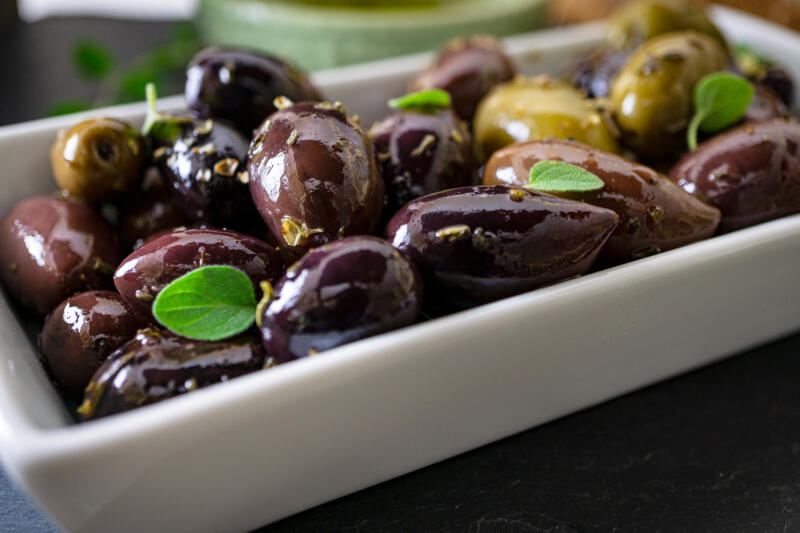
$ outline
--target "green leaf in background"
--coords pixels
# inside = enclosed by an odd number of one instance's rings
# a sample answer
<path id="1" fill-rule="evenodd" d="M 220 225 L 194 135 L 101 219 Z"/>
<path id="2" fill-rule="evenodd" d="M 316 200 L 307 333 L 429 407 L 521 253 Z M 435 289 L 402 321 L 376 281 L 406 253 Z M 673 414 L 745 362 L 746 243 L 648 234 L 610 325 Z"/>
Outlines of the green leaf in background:
<path id="1" fill-rule="evenodd" d="M 75 43 L 73 51 L 74 62 L 80 74 L 87 78 L 96 80 L 104 78 L 111 72 L 114 67 L 115 61 L 114 57 L 110 49 L 102 43 L 88 40 L 81 40 Z"/>
<path id="2" fill-rule="evenodd" d="M 63 100 L 53 103 L 48 109 L 47 116 L 57 116 L 69 114 L 88 110 L 92 108 L 92 102 L 87 100 L 75 99 L 73 100 Z"/>
<path id="3" fill-rule="evenodd" d="M 604 181 L 587 170 L 571 164 L 559 161 L 546 160 L 536 163 L 531 170 L 529 183 L 523 188 L 546 192 L 581 192 L 598 190 L 604 187 Z"/>
<path id="4" fill-rule="evenodd" d="M 446 91 L 439 89 L 433 89 L 431 90 L 425 90 L 408 94 L 404 96 L 392 99 L 388 101 L 388 107 L 395 109 L 412 110 L 435 111 L 447 108 L 451 103 L 451 97 Z"/>
<path id="5" fill-rule="evenodd" d="M 694 87 L 694 105 L 695 113 L 690 123 L 687 134 L 687 142 L 690 149 L 694 150 L 697 146 L 697 138 L 698 130 L 706 132 L 717 132 L 738 122 L 744 115 L 752 100 L 754 93 L 754 89 L 751 83 L 737 75 L 725 72 L 719 72 L 704 76 Z"/>
<path id="6" fill-rule="evenodd" d="M 219 340 L 234 336 L 249 328 L 255 320 L 256 303 L 254 290 L 251 281 L 241 270 L 228 266 L 209 266 L 196 269 L 174 280 L 159 293 L 153 304 L 153 313 L 158 322 L 168 329 L 184 337 L 200 340 Z"/>

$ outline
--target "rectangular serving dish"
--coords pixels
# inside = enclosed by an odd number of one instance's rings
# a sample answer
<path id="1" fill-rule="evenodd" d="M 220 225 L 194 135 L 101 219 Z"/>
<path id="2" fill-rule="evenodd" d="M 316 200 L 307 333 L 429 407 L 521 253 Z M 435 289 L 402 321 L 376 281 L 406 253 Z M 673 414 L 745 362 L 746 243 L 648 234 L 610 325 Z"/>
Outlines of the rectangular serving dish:
<path id="1" fill-rule="evenodd" d="M 800 329 L 800 215 L 774 221 L 485 306 L 337 348 L 321 356 L 287 364 L 145 408 L 82 425 L 74 425 L 39 364 L 36 352 L 5 298 L 0 303 L 0 454 L 5 468 L 62 528 L 72 531 L 221 531 L 250 529 L 548 421 Z M 57 129 L 77 122 L 79 115 L 0 128 L 1 213 L 24 197 L 54 189 L 46 154 Z M 426 54 L 318 73 L 314 78 L 331 99 L 340 99 L 367 124 L 384 114 L 386 98 L 403 93 L 409 79 L 430 60 Z M 600 42 L 603 27 L 591 24 L 509 38 L 508 47 L 523 73 L 559 72 L 574 53 Z M 732 41 L 745 43 L 786 63 L 795 79 L 800 79 L 800 35 L 729 9 L 714 9 L 714 17 Z M 140 122 L 145 106 L 138 104 L 91 112 Z M 178 97 L 162 100 L 163 108 L 179 108 Z"/>

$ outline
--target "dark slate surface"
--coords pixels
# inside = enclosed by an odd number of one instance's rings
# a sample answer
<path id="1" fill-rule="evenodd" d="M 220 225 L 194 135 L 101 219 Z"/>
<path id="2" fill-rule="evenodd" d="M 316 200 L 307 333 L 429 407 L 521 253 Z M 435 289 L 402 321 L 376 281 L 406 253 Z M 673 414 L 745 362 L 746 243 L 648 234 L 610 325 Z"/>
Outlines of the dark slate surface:
<path id="1" fill-rule="evenodd" d="M 662 531 L 777 532 L 800 531 L 800 339 L 799 335 L 621 398 L 311 510 L 260 530 L 265 532 L 308 531 L 598 532 L 603 531 Z M 169 34 L 168 24 L 119 22 L 84 19 L 63 19 L 26 26 L 15 24 L 0 31 L 1 54 L 5 82 L 0 85 L 0 125 L 39 116 L 59 97 L 91 96 L 91 88 L 76 78 L 69 65 L 68 46 L 76 36 L 88 36 L 112 43 L 120 59 L 128 59 Z M 0 532 L 51 532 L 55 530 L 0 470 Z"/>

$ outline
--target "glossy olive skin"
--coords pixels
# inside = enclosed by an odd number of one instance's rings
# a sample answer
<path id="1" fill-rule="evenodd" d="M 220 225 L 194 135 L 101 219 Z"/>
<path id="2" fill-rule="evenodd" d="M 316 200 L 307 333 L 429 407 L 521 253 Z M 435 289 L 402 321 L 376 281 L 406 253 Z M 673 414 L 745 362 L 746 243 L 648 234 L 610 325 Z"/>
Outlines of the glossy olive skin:
<path id="1" fill-rule="evenodd" d="M 158 236 L 148 241 L 122 261 L 114 276 L 114 283 L 122 298 L 145 317 L 152 318 L 151 306 L 157 294 L 174 279 L 203 266 L 216 265 L 225 265 L 241 269 L 251 280 L 260 295 L 259 283 L 263 280 L 272 282 L 283 273 L 280 254 L 275 248 L 253 237 L 231 231 L 211 229 L 178 230 Z"/>
<path id="2" fill-rule="evenodd" d="M 622 131 L 626 143 L 640 155 L 651 157 L 667 156 L 685 148 L 685 132 L 693 112 L 693 89 L 702 76 L 727 69 L 728 60 L 725 50 L 716 39 L 694 32 L 682 32 L 659 36 L 645 43 L 634 53 L 614 81 L 610 97 L 614 110 L 616 122 Z"/>
<path id="3" fill-rule="evenodd" d="M 417 320 L 422 304 L 422 284 L 416 268 L 410 260 L 387 242 L 376 237 L 357 236 L 339 240 L 312 250 L 291 267 L 275 288 L 275 297 L 264 310 L 259 322 L 264 349 L 279 363 L 305 357 L 354 341 L 412 324 Z"/>
<path id="4" fill-rule="evenodd" d="M 5 287 L 18 302 L 30 311 L 43 316 L 49 313 L 63 300 L 75 293 L 90 289 L 112 288 L 112 275 L 121 255 L 118 243 L 109 225 L 91 208 L 74 200 L 52 196 L 36 196 L 17 203 L 0 221 L 0 279 Z"/>
<path id="5" fill-rule="evenodd" d="M 218 121 L 197 119 L 188 122 L 181 127 L 181 133 L 172 145 L 155 148 L 154 157 L 177 204 L 193 223 L 236 229 L 242 231 L 250 228 L 259 218 L 250 198 L 248 186 L 249 177 L 246 171 L 248 141 L 234 129 Z"/>
<path id="6" fill-rule="evenodd" d="M 781 120 L 773 120 L 767 122 L 746 124 L 702 143 L 696 150 L 687 154 L 671 171 L 670 178 L 685 190 L 703 201 L 720 209 L 722 213 L 722 220 L 719 227 L 720 232 L 732 231 L 777 218 L 800 212 L 800 124 Z"/>
<path id="7" fill-rule="evenodd" d="M 46 319 L 39 340 L 39 349 L 54 379 L 70 397 L 80 398 L 94 373 L 114 350 L 135 337 L 137 331 L 148 326 L 148 321 L 132 309 L 115 291 L 88 291 L 73 295 L 60 304 Z"/>
<path id="8" fill-rule="evenodd" d="M 120 233 L 126 245 L 134 249 L 138 248 L 149 238 L 158 233 L 184 226 L 190 226 L 193 222 L 176 204 L 170 192 L 166 187 L 160 172 L 152 167 L 145 175 L 141 191 L 126 207 L 122 214 L 119 226 Z"/>
<path id="9" fill-rule="evenodd" d="M 111 354 L 94 375 L 86 390 L 84 402 L 78 410 L 84 419 L 95 419 L 145 406 L 262 369 L 265 365 L 265 354 L 256 336 L 244 335 L 231 339 L 215 342 L 190 340 L 170 333 L 149 329 L 142 331 L 133 339 Z"/>
<path id="10" fill-rule="evenodd" d="M 91 203 L 97 203 L 117 198 L 135 189 L 141 178 L 146 157 L 144 139 L 134 127 L 124 122 L 110 118 L 96 118 L 83 121 L 68 129 L 63 129 L 58 132 L 56 140 L 50 151 L 51 166 L 57 184 L 72 195 L 80 197 Z"/>
<path id="11" fill-rule="evenodd" d="M 754 84 L 754 93 L 753 98 L 743 118 L 743 122 L 760 122 L 778 118 L 790 118 L 791 112 L 780 98 L 770 89 L 758 84 Z"/>
<path id="12" fill-rule="evenodd" d="M 322 101 L 322 96 L 307 75 L 288 63 L 275 57 L 254 51 L 226 48 L 209 48 L 198 53 L 187 66 L 184 96 L 187 106 L 196 117 L 222 119 L 232 123 L 245 137 L 250 138 L 254 129 L 269 115 L 276 110 L 273 104 L 275 97 L 284 96 L 293 101 Z"/>
<path id="13" fill-rule="evenodd" d="M 619 147 L 610 127 L 610 121 L 599 103 L 585 98 L 582 92 L 568 83 L 543 76 L 532 78 L 517 77 L 514 81 L 496 87 L 481 103 L 476 114 L 474 124 L 475 143 L 479 158 L 484 162 L 495 151 L 512 143 L 551 137 L 573 139 L 612 152 L 618 151 Z"/>
<path id="14" fill-rule="evenodd" d="M 607 97 L 610 93 L 612 84 L 617 74 L 625 65 L 631 53 L 611 47 L 596 47 L 588 50 L 575 57 L 570 68 L 570 80 L 574 86 L 585 91 L 586 95 L 591 98 Z"/>
<path id="15" fill-rule="evenodd" d="M 453 41 L 444 47 L 432 64 L 416 78 L 411 87 L 413 91 L 432 89 L 443 89 L 451 95 L 453 108 L 460 119 L 471 121 L 480 100 L 496 85 L 512 79 L 516 75 L 516 70 L 511 60 L 497 40 L 489 36 L 475 35 Z"/>
<path id="16" fill-rule="evenodd" d="M 371 143 L 359 125 L 349 119 L 341 107 L 324 102 L 315 104 L 308 102 L 293 105 L 274 113 L 257 130 L 251 144 L 249 161 L 250 189 L 253 200 L 263 219 L 282 243 L 303 251 L 348 235 L 373 233 L 379 221 L 384 200 L 384 183 L 377 169 L 374 151 Z"/>
<path id="17" fill-rule="evenodd" d="M 620 223 L 602 251 L 601 258 L 605 264 L 618 264 L 695 242 L 713 236 L 720 219 L 720 211 L 701 202 L 676 186 L 665 176 L 647 167 L 614 155 L 574 142 L 558 140 L 528 142 L 508 147 L 496 153 L 486 166 L 483 181 L 485 185 L 500 184 L 519 186 L 528 182 L 530 170 L 537 162 L 548 160 L 563 161 L 590 171 L 602 179 L 605 185 L 601 190 L 578 193 L 552 193 L 559 196 L 585 202 L 612 210 L 620 216 Z"/>
<path id="18" fill-rule="evenodd" d="M 375 148 L 385 184 L 387 204 L 383 211 L 385 218 L 415 198 L 450 188 L 471 185 L 473 181 L 473 157 L 469 132 L 457 116 L 449 109 L 431 113 L 404 111 L 393 114 L 373 126 L 369 133 Z"/>
<path id="19" fill-rule="evenodd" d="M 616 226 L 619 218 L 613 211 L 518 188 L 497 185 L 458 188 L 420 198 L 407 205 L 392 218 L 387 227 L 387 237 L 393 245 L 410 256 L 420 268 L 426 280 L 426 286 L 440 292 L 436 296 L 460 307 L 466 307 L 510 296 L 586 273 Z"/>
<path id="20" fill-rule="evenodd" d="M 607 30 L 607 39 L 614 46 L 621 49 L 632 49 L 653 38 L 668 33 L 691 30 L 707 35 L 718 41 L 721 45 L 726 46 L 725 39 L 720 31 L 707 16 L 704 7 L 687 0 L 633 0 L 615 11 L 609 20 Z"/>

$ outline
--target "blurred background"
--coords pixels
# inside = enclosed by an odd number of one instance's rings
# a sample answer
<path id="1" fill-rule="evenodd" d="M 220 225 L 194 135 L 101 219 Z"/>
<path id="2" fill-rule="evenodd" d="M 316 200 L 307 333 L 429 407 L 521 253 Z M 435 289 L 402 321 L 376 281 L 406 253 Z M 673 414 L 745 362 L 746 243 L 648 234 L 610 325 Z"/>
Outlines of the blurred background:
<path id="1" fill-rule="evenodd" d="M 193 53 L 206 44 L 227 44 L 257 48 L 291 59 L 309 71 L 435 48 L 455 36 L 478 32 L 501 36 L 533 30 L 540 27 L 581 22 L 603 17 L 623 0 L 107 0 L 0 0 L 0 42 L 6 51 L 1 58 L 6 83 L 0 85 L 0 125 L 142 99 L 146 82 L 155 81 L 161 95 L 180 93 L 184 66 Z M 800 28 L 800 0 L 728 0 L 718 2 L 754 13 L 794 28 Z"/>

